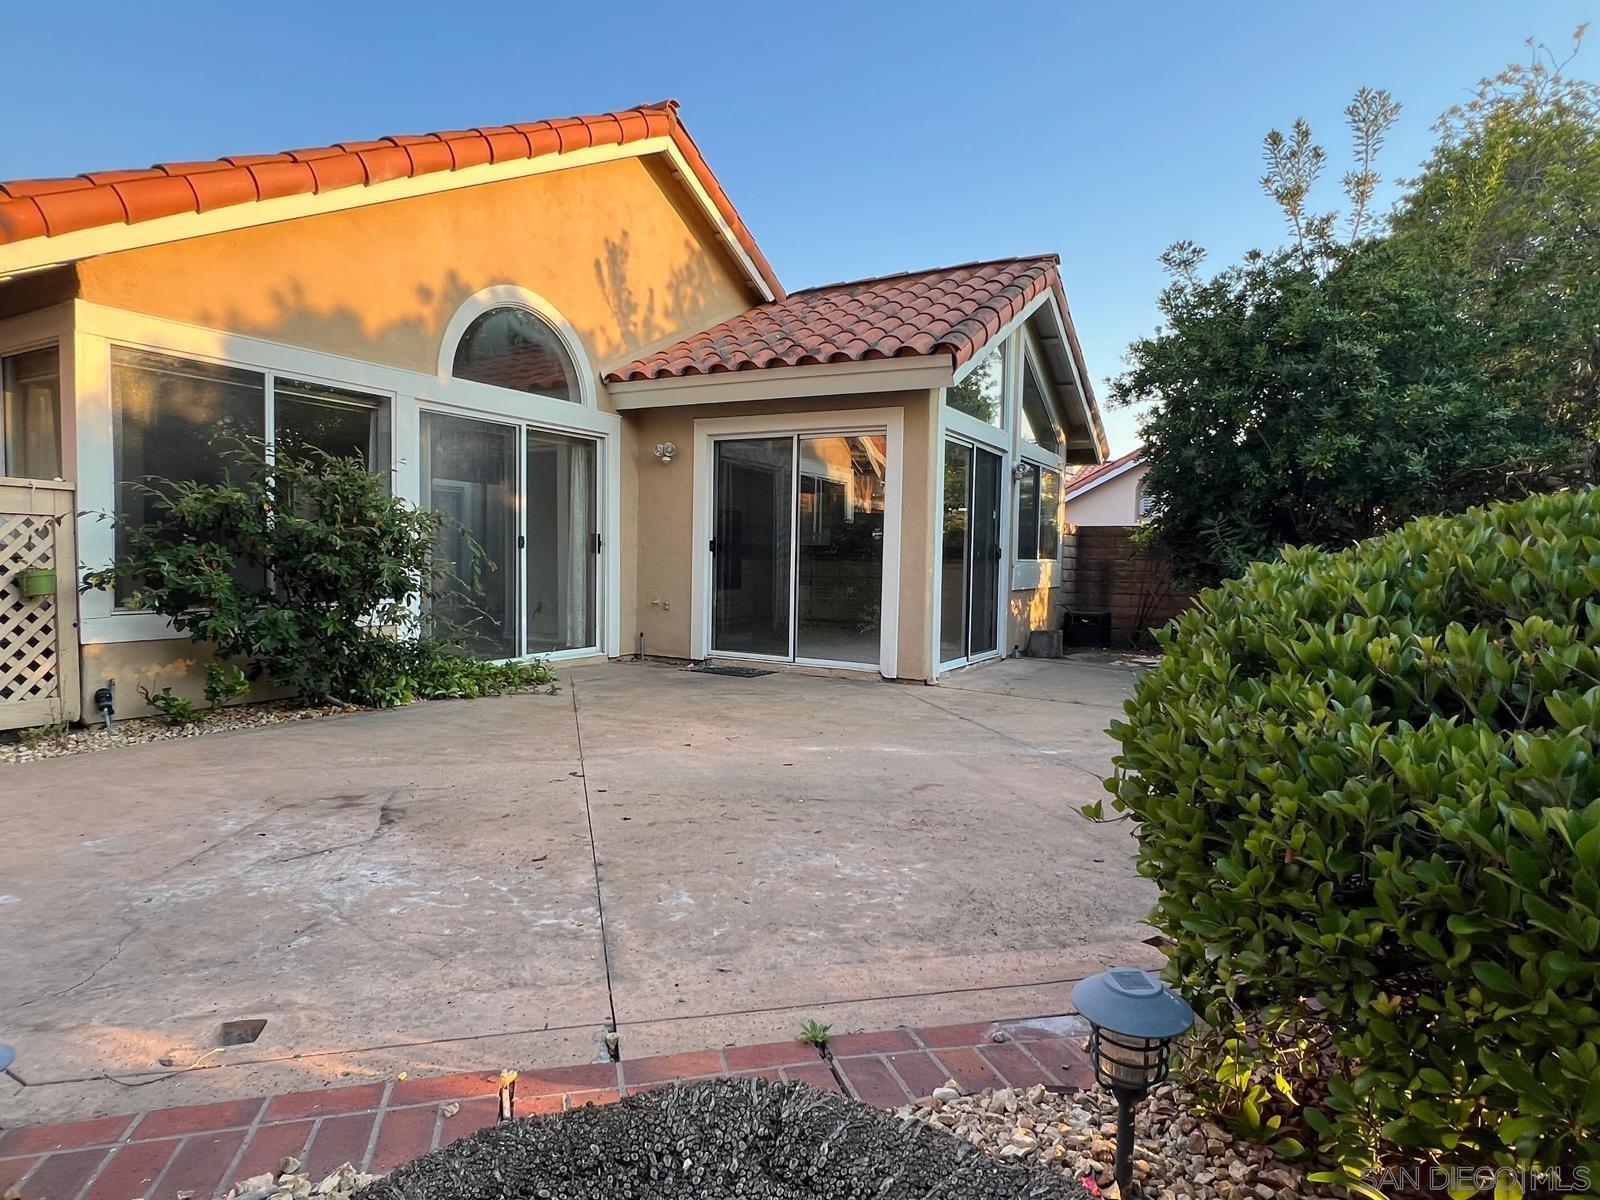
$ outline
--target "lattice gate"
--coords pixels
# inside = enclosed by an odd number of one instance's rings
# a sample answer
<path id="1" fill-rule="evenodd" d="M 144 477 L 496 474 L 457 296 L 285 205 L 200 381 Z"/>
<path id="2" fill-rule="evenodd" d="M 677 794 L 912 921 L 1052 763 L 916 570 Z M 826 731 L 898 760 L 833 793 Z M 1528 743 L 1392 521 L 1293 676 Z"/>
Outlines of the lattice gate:
<path id="1" fill-rule="evenodd" d="M 0 485 L 0 730 L 76 720 L 80 712 L 78 665 L 74 491 L 68 483 L 2 481 Z"/>

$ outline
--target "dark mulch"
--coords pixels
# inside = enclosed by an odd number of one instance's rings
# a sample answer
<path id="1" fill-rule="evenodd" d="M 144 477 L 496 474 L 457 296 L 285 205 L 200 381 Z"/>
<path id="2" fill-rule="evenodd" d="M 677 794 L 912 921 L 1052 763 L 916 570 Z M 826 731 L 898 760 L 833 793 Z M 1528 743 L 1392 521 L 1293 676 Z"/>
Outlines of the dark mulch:
<path id="1" fill-rule="evenodd" d="M 607 1106 L 518 1120 L 479 1132 L 404 1165 L 358 1194 L 357 1200 L 717 1200 L 736 1197 L 769 1200 L 1077 1200 L 1088 1195 L 1079 1185 L 1042 1169 L 1008 1166 L 945 1134 L 836 1095 L 795 1083 L 725 1079 L 666 1087 Z"/>

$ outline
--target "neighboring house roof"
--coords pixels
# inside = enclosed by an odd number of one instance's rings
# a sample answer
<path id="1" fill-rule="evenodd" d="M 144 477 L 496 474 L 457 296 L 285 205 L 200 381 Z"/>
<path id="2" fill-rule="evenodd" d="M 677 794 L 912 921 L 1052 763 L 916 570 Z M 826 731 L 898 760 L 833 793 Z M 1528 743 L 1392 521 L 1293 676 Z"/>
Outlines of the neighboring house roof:
<path id="1" fill-rule="evenodd" d="M 1060 288 L 1057 255 L 1046 255 L 966 264 L 813 287 L 756 307 L 608 373 L 607 382 L 619 382 L 939 354 L 949 354 L 958 369 L 1046 287 Z"/>
<path id="2" fill-rule="evenodd" d="M 670 137 L 774 295 L 785 295 L 775 274 L 678 117 L 678 102 L 670 100 L 607 113 L 458 131 L 392 136 L 275 154 L 231 156 L 217 160 L 158 164 L 147 169 L 92 172 L 68 178 L 0 182 L 0 246 L 114 225 L 130 224 L 290 196 L 369 186 L 390 181 L 610 145 L 624 145 L 656 137 Z"/>
<path id="3" fill-rule="evenodd" d="M 1119 476 L 1141 465 L 1145 460 L 1144 448 L 1141 446 L 1117 458 L 1095 466 L 1088 467 L 1066 480 L 1066 501 L 1070 501 Z"/>

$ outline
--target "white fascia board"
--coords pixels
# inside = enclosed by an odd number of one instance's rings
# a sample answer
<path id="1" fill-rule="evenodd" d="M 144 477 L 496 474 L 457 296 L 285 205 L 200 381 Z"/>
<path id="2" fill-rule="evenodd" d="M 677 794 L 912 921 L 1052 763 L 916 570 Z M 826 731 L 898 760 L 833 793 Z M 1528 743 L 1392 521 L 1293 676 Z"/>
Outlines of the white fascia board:
<path id="1" fill-rule="evenodd" d="M 950 360 L 945 354 L 849 363 L 769 368 L 607 383 L 606 389 L 616 410 L 621 411 L 690 405 L 928 389 L 949 386 L 952 372 Z"/>

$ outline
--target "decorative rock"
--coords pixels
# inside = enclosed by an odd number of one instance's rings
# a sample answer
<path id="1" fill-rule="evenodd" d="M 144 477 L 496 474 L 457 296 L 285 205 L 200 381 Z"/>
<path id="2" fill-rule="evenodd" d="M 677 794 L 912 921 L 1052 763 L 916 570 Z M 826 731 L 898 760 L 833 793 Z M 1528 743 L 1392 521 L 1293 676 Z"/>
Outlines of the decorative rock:
<path id="1" fill-rule="evenodd" d="M 1073 1180 L 1091 1179 L 1108 1198 L 1113 1192 L 1116 1116 L 1115 1099 L 1099 1090 L 1062 1095 L 1038 1086 L 1020 1094 L 1010 1089 L 993 1089 L 973 1094 L 929 1100 L 900 1108 L 899 1115 L 921 1121 L 1008 1162 L 1042 1164 Z M 1171 1082 L 1157 1089 L 1135 1109 L 1134 1195 L 1172 1200 L 1308 1200 L 1338 1195 L 1321 1185 L 1309 1184 L 1291 1164 L 1276 1160 L 1268 1149 L 1235 1140 L 1226 1130 L 1192 1112 L 1192 1096 Z"/>

